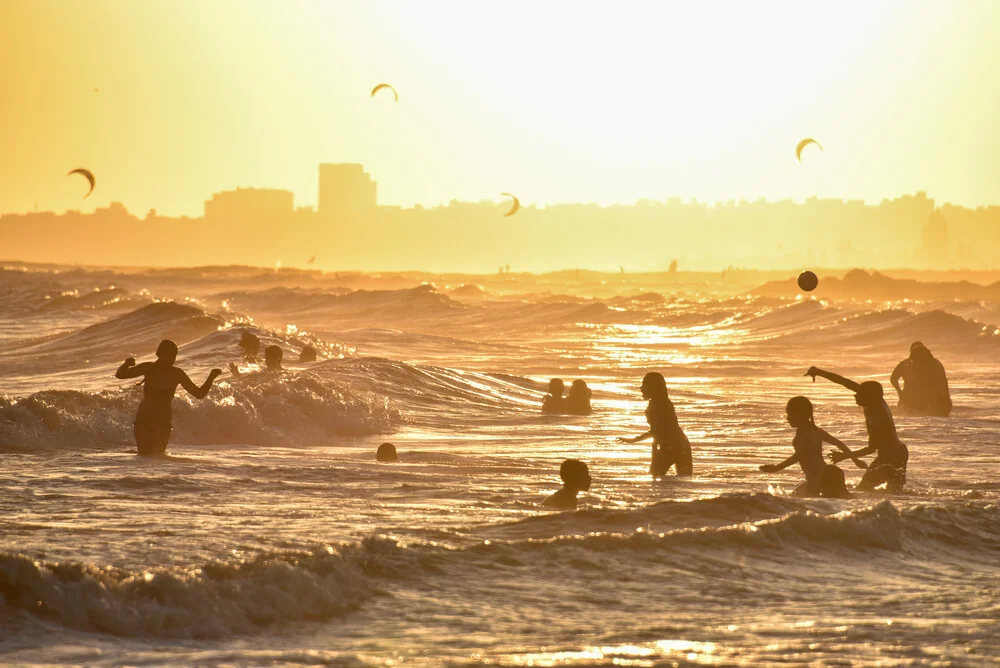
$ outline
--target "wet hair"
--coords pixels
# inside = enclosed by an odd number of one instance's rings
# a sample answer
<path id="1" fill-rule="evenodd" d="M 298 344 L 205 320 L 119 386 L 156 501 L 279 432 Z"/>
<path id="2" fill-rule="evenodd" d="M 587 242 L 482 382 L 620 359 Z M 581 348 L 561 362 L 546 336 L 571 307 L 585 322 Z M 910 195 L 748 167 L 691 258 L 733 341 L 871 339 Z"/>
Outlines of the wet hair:
<path id="1" fill-rule="evenodd" d="M 883 387 L 876 381 L 866 381 L 861 383 L 857 395 L 860 400 L 865 403 L 873 401 L 877 401 L 883 399 Z"/>
<path id="2" fill-rule="evenodd" d="M 272 345 L 265 348 L 265 362 L 267 365 L 276 364 L 280 364 L 283 356 L 283 352 L 281 348 L 275 345 Z"/>
<path id="3" fill-rule="evenodd" d="M 849 498 L 849 493 L 846 486 L 845 474 L 839 467 L 827 464 L 824 468 L 821 475 L 821 496 L 831 498 Z"/>
<path id="4" fill-rule="evenodd" d="M 553 396 L 560 396 L 564 393 L 565 387 L 564 381 L 559 378 L 554 378 L 549 381 L 548 387 L 549 393 Z"/>
<path id="5" fill-rule="evenodd" d="M 239 344 L 247 355 L 257 355 L 260 350 L 260 341 L 258 337 L 246 330 L 243 330 Z"/>
<path id="6" fill-rule="evenodd" d="M 579 489 L 584 481 L 589 481 L 589 470 L 585 462 L 575 459 L 565 459 L 560 466 L 560 477 L 565 484 Z"/>
<path id="7" fill-rule="evenodd" d="M 924 348 L 926 347 L 922 342 L 918 341 L 914 341 L 910 346 L 910 352 L 913 353 L 915 349 L 920 348 Z"/>
<path id="8" fill-rule="evenodd" d="M 804 396 L 794 396 L 786 403 L 786 412 L 792 414 L 805 414 L 811 421 L 813 418 L 813 406 L 810 400 Z"/>
<path id="9" fill-rule="evenodd" d="M 165 361 L 169 360 L 171 364 L 175 361 L 178 354 L 178 347 L 172 340 L 164 339 L 159 344 L 156 351 L 156 357 Z"/>
<path id="10" fill-rule="evenodd" d="M 301 350 L 299 358 L 299 362 L 311 362 L 316 361 L 317 357 L 317 352 L 315 348 L 311 346 L 306 346 Z"/>
<path id="11" fill-rule="evenodd" d="M 661 396 L 666 398 L 668 395 L 665 379 L 661 373 L 657 372 L 649 372 L 644 377 L 642 383 L 642 387 L 646 387 L 650 390 L 649 394 L 653 396 Z"/>
<path id="12" fill-rule="evenodd" d="M 377 449 L 376 458 L 378 462 L 394 462 L 398 461 L 398 455 L 395 446 L 391 443 L 386 442 L 381 444 Z"/>
<path id="13" fill-rule="evenodd" d="M 589 388 L 586 383 L 586 382 L 580 379 L 572 381 L 571 387 L 569 393 L 570 395 L 579 394 L 585 394 L 589 392 Z"/>

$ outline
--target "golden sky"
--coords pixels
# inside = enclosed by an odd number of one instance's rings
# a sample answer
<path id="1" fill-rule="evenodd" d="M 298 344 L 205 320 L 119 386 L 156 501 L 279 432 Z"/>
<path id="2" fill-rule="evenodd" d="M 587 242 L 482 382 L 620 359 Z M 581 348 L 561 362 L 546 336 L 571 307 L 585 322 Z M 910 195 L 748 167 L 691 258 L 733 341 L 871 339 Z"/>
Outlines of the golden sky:
<path id="1" fill-rule="evenodd" d="M 989 0 L 869 0 L 858 2 L 564 2 L 537 0 L 489 3 L 472 0 L 321 1 L 285 0 L 0 0 L 0 211 L 90 209 L 118 200 L 140 215 L 155 207 L 162 213 L 198 215 L 210 193 L 243 185 L 292 189 L 298 205 L 315 205 L 318 162 L 362 162 L 380 183 L 380 203 L 405 205 L 499 198 L 500 191 L 517 193 L 524 204 L 574 201 L 611 203 L 672 196 L 709 200 L 822 196 L 872 200 L 925 190 L 938 200 L 970 205 L 1000 203 L 1000 3 Z M 75 167 L 91 168 L 99 181 L 95 193 L 83 202 L 84 180 L 64 175 Z M 794 145 L 808 135 L 821 141 L 825 151 L 810 147 L 796 163 Z M 392 82 L 401 97 L 368 97 L 372 86 Z"/>

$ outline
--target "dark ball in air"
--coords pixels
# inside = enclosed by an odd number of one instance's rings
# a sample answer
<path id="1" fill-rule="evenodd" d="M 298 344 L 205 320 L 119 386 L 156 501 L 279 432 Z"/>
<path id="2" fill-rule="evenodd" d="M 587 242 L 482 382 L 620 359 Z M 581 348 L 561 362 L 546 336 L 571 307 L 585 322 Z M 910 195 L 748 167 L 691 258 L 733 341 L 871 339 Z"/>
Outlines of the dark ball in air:
<path id="1" fill-rule="evenodd" d="M 399 460 L 395 446 L 391 443 L 383 443 L 377 448 L 376 459 L 380 462 L 395 462 Z"/>
<path id="2" fill-rule="evenodd" d="M 814 290 L 818 285 L 818 278 L 814 272 L 808 270 L 801 273 L 798 277 L 797 282 L 799 287 L 804 291 L 808 292 Z"/>

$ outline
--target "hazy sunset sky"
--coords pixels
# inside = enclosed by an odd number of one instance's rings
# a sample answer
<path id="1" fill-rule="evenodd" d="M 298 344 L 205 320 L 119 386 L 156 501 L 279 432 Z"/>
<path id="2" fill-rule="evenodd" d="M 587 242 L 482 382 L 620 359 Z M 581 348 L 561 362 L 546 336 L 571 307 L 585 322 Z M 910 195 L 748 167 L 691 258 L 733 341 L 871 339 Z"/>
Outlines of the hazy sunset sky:
<path id="1" fill-rule="evenodd" d="M 526 2 L 166 0 L 0 1 L 0 55 L 3 85 L 0 106 L 0 211 L 91 209 L 118 200 L 140 215 L 155 207 L 162 213 L 198 215 L 211 193 L 241 185 L 292 189 L 298 205 L 315 205 L 318 162 L 362 162 L 379 183 L 380 203 L 408 206 L 518 194 L 524 204 L 573 201 L 611 203 L 672 196 L 705 200 L 840 197 L 875 201 L 925 189 L 935 199 L 968 205 L 1000 203 L 1000 45 L 1000 3 L 989 0 L 917 0 L 846 2 Z M 77 166 L 94 170 L 99 187 L 86 202 L 84 180 L 64 175 Z M 814 136 L 826 149 L 807 148 L 801 165 L 794 158 L 797 141 Z M 396 86 L 399 104 L 386 92 L 372 100 L 369 90 L 383 80 Z"/>

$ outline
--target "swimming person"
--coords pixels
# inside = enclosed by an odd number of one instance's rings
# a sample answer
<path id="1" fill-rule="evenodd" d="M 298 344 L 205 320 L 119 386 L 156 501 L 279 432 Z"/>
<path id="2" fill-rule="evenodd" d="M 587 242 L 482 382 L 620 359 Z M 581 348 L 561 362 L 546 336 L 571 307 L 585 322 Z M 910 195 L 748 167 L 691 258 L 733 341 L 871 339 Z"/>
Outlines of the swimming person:
<path id="1" fill-rule="evenodd" d="M 282 362 L 283 352 L 280 346 L 272 345 L 265 348 L 265 368 L 261 371 L 267 371 L 271 372 L 283 370 Z M 229 369 L 233 375 L 241 375 L 241 371 L 235 363 L 229 363 Z"/>
<path id="2" fill-rule="evenodd" d="M 587 465 L 582 461 L 575 459 L 565 459 L 560 468 L 560 476 L 563 482 L 563 487 L 545 499 L 541 505 L 559 509 L 575 509 L 577 505 L 577 496 L 579 492 L 590 490 L 591 479 Z"/>
<path id="3" fill-rule="evenodd" d="M 933 416 L 946 417 L 950 414 L 952 407 L 947 377 L 943 366 L 920 341 L 911 343 L 909 357 L 898 364 L 893 371 L 890 380 L 899 397 L 898 408 Z M 905 384 L 900 388 L 901 379 Z"/>
<path id="4" fill-rule="evenodd" d="M 548 387 L 549 393 L 544 396 L 542 403 L 542 412 L 549 413 L 561 413 L 565 411 L 566 405 L 566 400 L 563 396 L 565 389 L 563 380 L 558 378 L 554 378 L 550 380 Z"/>
<path id="5" fill-rule="evenodd" d="M 901 491 L 905 484 L 908 449 L 899 439 L 891 412 L 883 397 L 883 388 L 878 382 L 870 381 L 859 383 L 813 366 L 808 369 L 805 375 L 813 377 L 821 376 L 854 392 L 856 403 L 863 408 L 869 441 L 868 447 L 849 453 L 831 453 L 831 461 L 836 463 L 850 457 L 861 457 L 873 453 L 877 455 L 855 489 L 869 491 L 886 482 L 887 491 L 894 493 Z"/>
<path id="6" fill-rule="evenodd" d="M 398 455 L 395 446 L 391 443 L 387 442 L 382 444 L 377 448 L 376 459 L 379 462 L 387 463 L 398 462 Z"/>
<path id="7" fill-rule="evenodd" d="M 244 354 L 243 361 L 246 362 L 256 364 L 258 363 L 257 357 L 260 349 L 260 341 L 258 337 L 247 330 L 243 330 L 238 346 L 243 350 Z"/>
<path id="8" fill-rule="evenodd" d="M 134 431 L 138 456 L 164 456 L 172 429 L 172 402 L 177 386 L 181 385 L 188 393 L 200 400 L 208 395 L 215 378 L 222 373 L 221 369 L 212 369 L 205 383 L 200 387 L 196 386 L 184 371 L 174 366 L 178 352 L 177 345 L 171 340 L 162 340 L 156 351 L 156 361 L 136 365 L 135 359 L 130 357 L 119 367 L 115 375 L 120 379 L 130 379 L 143 376 L 143 398 L 139 405 L 134 422 Z"/>
<path id="9" fill-rule="evenodd" d="M 304 363 L 313 362 L 317 360 L 317 352 L 314 346 L 306 346 L 300 351 L 299 360 L 300 363 Z"/>
<path id="10" fill-rule="evenodd" d="M 828 465 L 824 462 L 822 450 L 823 441 L 834 445 L 850 455 L 850 450 L 845 444 L 817 426 L 814 421 L 813 405 L 805 396 L 795 396 L 785 404 L 788 424 L 797 429 L 793 442 L 794 454 L 778 464 L 765 464 L 758 467 L 761 472 L 773 473 L 798 463 L 806 477 L 805 481 L 795 488 L 791 495 L 807 497 L 824 496 L 824 476 L 828 476 L 827 489 L 831 489 L 830 484 L 832 473 L 827 473 L 825 469 Z M 859 468 L 867 468 L 865 463 L 856 458 L 852 458 Z"/>
<path id="11" fill-rule="evenodd" d="M 572 383 L 566 399 L 565 412 L 576 415 L 588 415 L 592 412 L 590 401 L 592 393 L 585 381 L 577 379 Z"/>
<path id="12" fill-rule="evenodd" d="M 649 403 L 645 413 L 650 429 L 639 437 L 618 439 L 624 443 L 637 443 L 652 436 L 653 440 L 650 473 L 654 479 L 665 476 L 671 466 L 676 466 L 677 476 L 692 476 L 693 468 L 690 442 L 679 425 L 674 407 L 668 396 L 667 388 L 664 377 L 658 371 L 645 374 L 641 387 L 642 395 Z"/>

